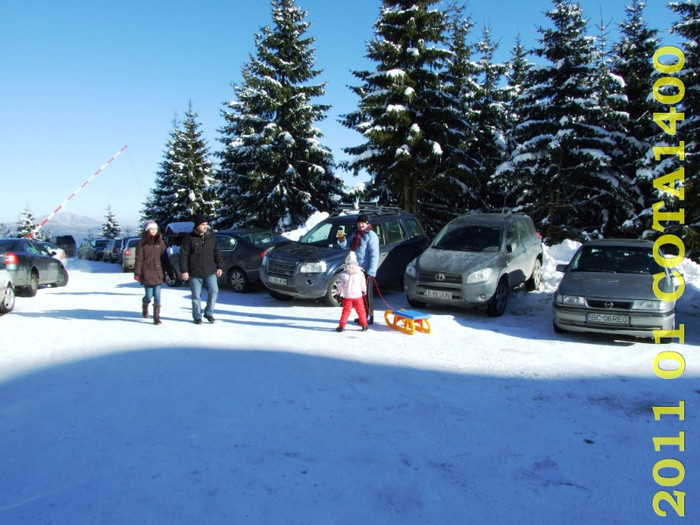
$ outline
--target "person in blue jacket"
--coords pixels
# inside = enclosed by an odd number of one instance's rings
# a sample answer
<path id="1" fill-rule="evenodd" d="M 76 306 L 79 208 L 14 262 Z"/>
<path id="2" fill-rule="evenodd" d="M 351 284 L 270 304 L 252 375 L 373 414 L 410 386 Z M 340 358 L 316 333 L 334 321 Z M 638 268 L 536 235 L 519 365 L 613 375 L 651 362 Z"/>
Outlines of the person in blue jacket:
<path id="1" fill-rule="evenodd" d="M 337 240 L 340 247 L 354 251 L 357 259 L 358 263 L 365 273 L 367 280 L 367 284 L 366 307 L 368 324 L 373 324 L 374 317 L 373 296 L 373 287 L 379 263 L 380 254 L 379 247 L 379 239 L 377 235 L 373 230 L 368 215 L 364 214 L 360 214 L 357 218 L 357 226 L 355 231 L 349 241 L 349 247 L 347 238 L 340 233 Z"/>

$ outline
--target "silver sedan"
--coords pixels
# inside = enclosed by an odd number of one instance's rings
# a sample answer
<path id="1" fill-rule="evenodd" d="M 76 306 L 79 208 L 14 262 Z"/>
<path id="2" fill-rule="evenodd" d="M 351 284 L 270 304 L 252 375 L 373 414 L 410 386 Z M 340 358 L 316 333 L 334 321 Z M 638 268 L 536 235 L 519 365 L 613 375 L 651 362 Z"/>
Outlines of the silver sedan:
<path id="1" fill-rule="evenodd" d="M 654 289 L 654 275 L 663 274 L 657 285 L 660 291 L 668 293 L 675 290 L 676 284 L 670 270 L 659 265 L 653 256 L 654 242 L 644 240 L 622 240 L 609 239 L 588 242 L 581 246 L 568 265 L 558 265 L 557 270 L 565 273 L 554 295 L 553 312 L 553 323 L 555 332 L 584 332 L 603 333 L 647 338 L 654 337 L 654 330 L 669 330 L 675 328 L 675 300 L 668 301 L 659 299 Z"/>

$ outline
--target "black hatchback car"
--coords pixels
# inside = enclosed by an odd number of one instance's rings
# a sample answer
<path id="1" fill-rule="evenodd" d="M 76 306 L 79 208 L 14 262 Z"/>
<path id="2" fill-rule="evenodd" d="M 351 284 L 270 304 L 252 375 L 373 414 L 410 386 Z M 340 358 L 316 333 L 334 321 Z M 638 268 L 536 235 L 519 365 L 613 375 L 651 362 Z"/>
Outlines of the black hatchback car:
<path id="1" fill-rule="evenodd" d="M 286 300 L 296 297 L 308 299 L 322 298 L 327 305 L 336 306 L 337 283 L 347 252 L 337 244 L 337 235 L 340 231 L 350 238 L 356 227 L 357 218 L 360 213 L 369 214 L 371 226 L 379 238 L 380 257 L 376 280 L 379 285 L 401 281 L 407 264 L 423 252 L 428 245 L 428 239 L 417 217 L 398 208 L 376 206 L 363 208 L 350 214 L 341 214 L 330 217 L 319 223 L 296 242 L 268 251 L 260 269 L 260 278 L 272 296 L 280 300 Z"/>
<path id="2" fill-rule="evenodd" d="M 228 229 L 214 232 L 224 259 L 224 266 L 222 278 L 236 293 L 247 293 L 259 280 L 259 270 L 264 253 L 271 248 L 293 242 L 284 236 L 262 229 Z M 174 272 L 166 274 L 166 282 L 171 286 L 177 286 L 181 285 L 179 263 L 179 250 L 171 250 L 170 261 Z"/>
<path id="3" fill-rule="evenodd" d="M 0 257 L 4 262 L 5 267 L 11 275 L 15 288 L 24 292 L 29 296 L 35 296 L 40 285 L 49 285 L 59 287 L 65 286 L 68 282 L 68 272 L 59 260 L 52 257 L 43 247 L 33 240 L 22 238 L 1 238 L 0 243 Z"/>

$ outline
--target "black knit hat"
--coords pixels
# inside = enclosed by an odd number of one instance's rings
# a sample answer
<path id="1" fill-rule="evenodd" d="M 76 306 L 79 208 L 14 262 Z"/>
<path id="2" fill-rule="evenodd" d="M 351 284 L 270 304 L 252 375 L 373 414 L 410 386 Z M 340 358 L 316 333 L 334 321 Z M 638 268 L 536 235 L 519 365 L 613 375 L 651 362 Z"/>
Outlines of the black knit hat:
<path id="1" fill-rule="evenodd" d="M 194 219 L 194 226 L 196 227 L 203 223 L 208 222 L 209 222 L 207 217 L 203 214 L 200 213 L 195 215 L 193 221 Z"/>
<path id="2" fill-rule="evenodd" d="M 368 223 L 370 222 L 369 217 L 367 214 L 361 214 L 359 215 L 358 215 L 356 223 L 357 222 L 363 222 Z"/>

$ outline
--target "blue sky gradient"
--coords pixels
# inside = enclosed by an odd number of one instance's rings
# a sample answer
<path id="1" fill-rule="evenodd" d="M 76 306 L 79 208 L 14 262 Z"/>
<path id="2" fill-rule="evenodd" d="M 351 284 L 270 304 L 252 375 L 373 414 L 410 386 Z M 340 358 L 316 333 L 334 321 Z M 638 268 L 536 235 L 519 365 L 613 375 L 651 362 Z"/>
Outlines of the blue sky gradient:
<path id="1" fill-rule="evenodd" d="M 0 221 L 14 225 L 21 212 L 28 206 L 36 217 L 48 215 L 126 144 L 127 150 L 63 207 L 65 211 L 102 220 L 109 205 L 123 226 L 136 225 L 142 205 L 152 185 L 176 116 L 181 119 L 191 99 L 211 151 L 221 149 L 218 130 L 224 122 L 221 112 L 233 95 L 232 84 L 241 82 L 241 69 L 254 51 L 254 33 L 271 22 L 269 2 L 244 0 L 168 0 L 126 0 L 119 3 L 89 0 L 37 1 L 8 0 L 4 2 L 0 22 L 0 170 L 3 188 Z M 338 116 L 353 110 L 358 102 L 347 86 L 358 85 L 350 70 L 374 67 L 365 58 L 365 42 L 371 39 L 381 4 L 380 0 L 297 0 L 296 5 L 307 11 L 311 27 L 308 35 L 316 38 L 316 67 L 325 71 L 316 80 L 327 83 L 327 96 L 317 101 L 334 105 L 326 120 L 318 124 L 337 160 L 345 157 L 341 148 L 361 143 L 361 136 L 337 123 Z M 538 37 L 537 26 L 550 27 L 544 13 L 553 6 L 550 0 L 502 0 L 498 2 L 468 1 L 467 10 L 476 24 L 470 40 L 475 41 L 486 23 L 501 44 L 499 60 L 507 59 L 518 33 L 527 47 L 534 47 Z M 625 0 L 581 0 L 591 33 L 597 35 L 601 17 L 610 28 L 609 40 L 616 40 L 617 26 L 624 18 Z M 667 31 L 676 16 L 666 8 L 665 0 L 650 0 L 645 12 L 648 25 L 660 31 L 661 44 L 674 45 L 679 40 Z M 350 184 L 361 182 L 351 175 L 342 177 Z"/>

